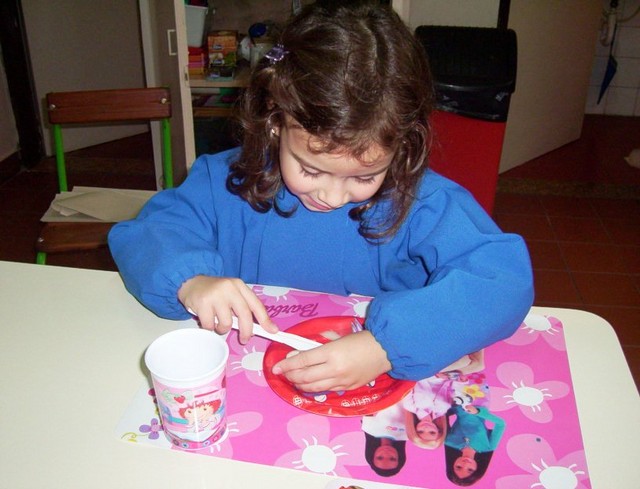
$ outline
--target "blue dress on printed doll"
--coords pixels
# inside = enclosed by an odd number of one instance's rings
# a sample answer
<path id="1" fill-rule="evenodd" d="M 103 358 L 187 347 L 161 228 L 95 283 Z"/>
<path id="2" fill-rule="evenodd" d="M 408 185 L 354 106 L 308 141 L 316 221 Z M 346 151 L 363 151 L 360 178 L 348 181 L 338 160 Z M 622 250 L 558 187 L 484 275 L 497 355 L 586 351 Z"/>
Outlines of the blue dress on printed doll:
<path id="1" fill-rule="evenodd" d="M 491 452 L 496 449 L 505 429 L 505 423 L 503 419 L 490 413 L 486 407 L 478 407 L 478 414 L 469 413 L 461 406 L 454 406 L 449 411 L 448 415 L 455 414 L 456 418 L 455 422 L 449 427 L 445 440 L 445 445 L 461 450 L 467 446 L 469 446 L 477 452 Z M 493 429 L 488 429 L 484 422 L 489 421 L 493 423 Z"/>

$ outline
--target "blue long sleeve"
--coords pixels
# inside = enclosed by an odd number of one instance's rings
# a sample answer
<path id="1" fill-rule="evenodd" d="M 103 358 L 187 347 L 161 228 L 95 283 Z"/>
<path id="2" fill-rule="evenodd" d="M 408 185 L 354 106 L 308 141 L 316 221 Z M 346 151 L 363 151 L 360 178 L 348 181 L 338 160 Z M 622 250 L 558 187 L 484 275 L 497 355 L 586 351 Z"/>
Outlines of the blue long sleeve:
<path id="1" fill-rule="evenodd" d="M 387 275 L 381 278 L 385 292 L 376 296 L 369 309 L 366 324 L 384 348 L 393 367 L 391 375 L 401 378 L 419 379 L 431 376 L 469 352 L 476 351 L 511 335 L 529 310 L 533 299 L 532 274 L 528 253 L 522 239 L 517 235 L 501 233 L 495 224 L 462 189 L 448 188 L 441 183 L 434 182 L 423 186 L 423 191 L 403 232 L 407 242 L 380 248 L 381 261 L 395 265 L 387 267 Z M 424 267 L 424 274 L 399 272 L 402 268 L 415 269 L 417 263 Z"/>
<path id="2" fill-rule="evenodd" d="M 429 170 L 422 180 L 417 198 L 405 223 L 393 238 L 380 243 L 368 243 L 358 232 L 358 224 L 347 216 L 354 203 L 328 213 L 310 212 L 284 187 L 277 197 L 280 209 L 296 209 L 291 217 L 282 217 L 272 210 L 265 213 L 255 212 L 245 201 L 227 191 L 225 184 L 229 164 L 238 155 L 238 148 L 223 153 L 199 157 L 186 180 L 179 188 L 160 192 L 145 207 L 135 220 L 119 223 L 110 232 L 109 245 L 126 287 L 140 302 L 160 316 L 179 320 L 189 317 L 176 295 L 183 282 L 197 275 L 238 277 L 247 283 L 282 286 L 346 295 L 353 293 L 374 297 L 367 314 L 366 325 L 387 353 L 395 377 L 417 380 L 429 377 L 467 353 L 478 350 L 513 333 L 530 308 L 533 297 L 532 274 L 527 250 L 521 237 L 503 233 L 463 188 Z M 383 203 L 373 211 L 383 213 L 388 210 Z"/>
<path id="3" fill-rule="evenodd" d="M 109 235 L 109 246 L 125 284 L 130 292 L 147 307 L 161 316 L 171 319 L 185 319 L 190 316 L 177 299 L 177 292 L 183 282 L 197 275 L 219 276 L 224 274 L 224 260 L 218 251 L 215 213 L 213 208 L 210 182 L 214 178 L 206 165 L 195 164 L 191 176 L 178 188 L 160 192 L 149 201 L 135 220 L 122 222 L 113 227 Z"/>

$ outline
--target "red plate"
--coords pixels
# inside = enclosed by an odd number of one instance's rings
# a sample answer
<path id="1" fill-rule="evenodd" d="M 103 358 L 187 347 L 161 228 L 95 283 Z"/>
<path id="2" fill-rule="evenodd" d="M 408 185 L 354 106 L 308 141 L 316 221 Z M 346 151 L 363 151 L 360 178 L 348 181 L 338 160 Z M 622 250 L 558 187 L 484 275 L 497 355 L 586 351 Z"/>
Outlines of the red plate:
<path id="1" fill-rule="evenodd" d="M 385 374 L 377 377 L 373 386 L 366 385 L 350 391 L 314 393 L 305 393 L 297 389 L 283 375 L 274 375 L 271 368 L 290 352 L 293 348 L 273 341 L 266 350 L 263 363 L 263 369 L 267 382 L 276 394 L 288 403 L 305 411 L 327 416 L 343 417 L 368 415 L 373 414 L 398 402 L 414 387 L 415 381 L 396 380 Z M 351 324 L 355 317 L 345 317 L 337 316 L 317 318 L 302 322 L 288 329 L 287 332 L 294 333 L 324 343 L 330 341 L 321 334 L 331 330 L 341 336 L 352 333 Z"/>

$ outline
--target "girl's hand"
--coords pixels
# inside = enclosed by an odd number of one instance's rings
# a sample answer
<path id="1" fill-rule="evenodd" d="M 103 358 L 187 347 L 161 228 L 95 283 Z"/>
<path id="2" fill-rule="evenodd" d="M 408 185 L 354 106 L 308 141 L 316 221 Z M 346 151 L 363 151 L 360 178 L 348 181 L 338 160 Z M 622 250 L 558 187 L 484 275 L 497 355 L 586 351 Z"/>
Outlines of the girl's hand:
<path id="1" fill-rule="evenodd" d="M 199 275 L 184 282 L 178 292 L 178 298 L 185 307 L 197 315 L 202 328 L 216 331 L 220 334 L 226 334 L 232 327 L 232 316 L 237 316 L 239 325 L 239 339 L 242 344 L 246 343 L 253 334 L 253 317 L 266 330 L 274 333 L 278 331 L 277 326 L 271 321 L 265 308 L 259 299 L 243 281 L 237 278 L 215 277 Z"/>
<path id="2" fill-rule="evenodd" d="M 392 367 L 387 358 L 386 353 L 370 332 L 362 331 L 354 334 L 350 334 L 317 348 L 300 353 L 285 359 L 274 365 L 272 372 L 277 375 L 282 374 L 300 390 L 306 392 L 338 391 L 354 389 L 368 383 L 383 373 L 388 372 Z"/>

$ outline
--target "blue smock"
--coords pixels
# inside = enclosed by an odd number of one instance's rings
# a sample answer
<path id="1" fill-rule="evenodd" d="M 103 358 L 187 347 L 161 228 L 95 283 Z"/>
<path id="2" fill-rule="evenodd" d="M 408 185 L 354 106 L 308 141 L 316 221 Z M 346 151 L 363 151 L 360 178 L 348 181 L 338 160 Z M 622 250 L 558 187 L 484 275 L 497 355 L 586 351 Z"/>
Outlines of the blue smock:
<path id="1" fill-rule="evenodd" d="M 152 198 L 134 220 L 117 223 L 109 234 L 109 245 L 127 289 L 143 304 L 162 318 L 186 319 L 190 316 L 178 299 L 178 290 L 185 281 L 197 275 L 238 277 L 247 283 L 279 286 L 346 295 L 354 293 L 374 297 L 367 313 L 366 326 L 383 348 L 392 366 L 392 377 L 417 380 L 431 376 L 460 357 L 511 335 L 528 312 L 533 300 L 532 272 L 527 249 L 520 235 L 504 234 L 464 188 L 429 170 L 417 188 L 417 198 L 405 222 L 393 238 L 382 243 L 370 243 L 358 233 L 358 224 L 347 216 L 354 203 L 328 213 L 308 211 L 285 187 L 277 197 L 280 209 L 298 208 L 291 217 L 281 217 L 273 209 L 265 213 L 255 212 L 247 202 L 226 190 L 227 167 L 240 153 L 238 148 L 217 154 L 198 157 L 187 178 L 178 188 L 162 191 Z M 389 202 L 378 204 L 375 213 L 389 211 Z"/>

